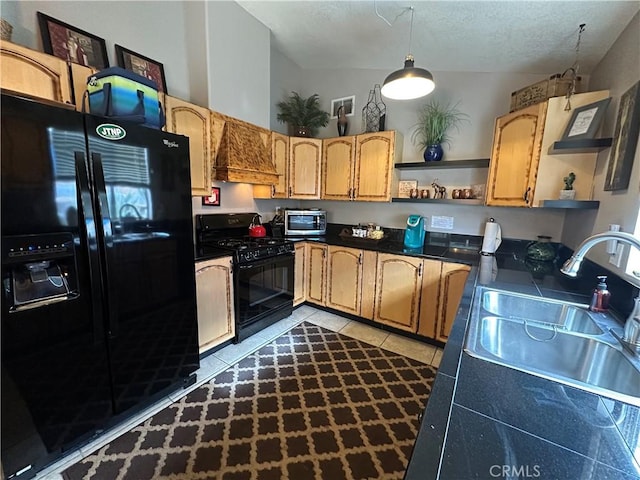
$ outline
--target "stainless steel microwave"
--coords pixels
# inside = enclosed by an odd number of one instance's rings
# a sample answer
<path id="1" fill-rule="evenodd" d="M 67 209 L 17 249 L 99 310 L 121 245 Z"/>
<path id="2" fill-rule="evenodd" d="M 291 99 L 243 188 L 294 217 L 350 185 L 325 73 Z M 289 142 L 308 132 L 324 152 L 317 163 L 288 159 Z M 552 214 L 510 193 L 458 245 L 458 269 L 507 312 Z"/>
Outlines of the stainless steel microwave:
<path id="1" fill-rule="evenodd" d="M 314 209 L 286 209 L 284 212 L 284 234 L 290 236 L 317 236 L 326 234 L 326 211 Z"/>

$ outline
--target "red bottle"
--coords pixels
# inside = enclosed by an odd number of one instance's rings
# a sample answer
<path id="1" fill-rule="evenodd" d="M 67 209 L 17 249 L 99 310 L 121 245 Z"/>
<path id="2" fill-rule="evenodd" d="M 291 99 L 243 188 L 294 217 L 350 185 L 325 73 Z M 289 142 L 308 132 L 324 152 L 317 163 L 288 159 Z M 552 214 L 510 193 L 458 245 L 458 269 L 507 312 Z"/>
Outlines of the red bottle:
<path id="1" fill-rule="evenodd" d="M 607 276 L 597 276 L 599 282 L 595 289 L 594 289 L 589 307 L 589 310 L 596 312 L 606 312 L 609 307 L 609 303 L 611 295 L 605 282 L 606 282 Z"/>

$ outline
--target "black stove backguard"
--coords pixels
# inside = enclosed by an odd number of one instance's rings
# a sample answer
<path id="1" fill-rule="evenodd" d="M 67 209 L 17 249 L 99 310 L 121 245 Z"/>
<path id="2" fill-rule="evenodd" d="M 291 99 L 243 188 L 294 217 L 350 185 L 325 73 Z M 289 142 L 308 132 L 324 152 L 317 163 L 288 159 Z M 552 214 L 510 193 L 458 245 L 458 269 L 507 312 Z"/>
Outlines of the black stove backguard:
<path id="1" fill-rule="evenodd" d="M 294 245 L 291 241 L 279 238 L 255 238 L 247 236 L 249 227 L 257 213 L 242 213 L 240 214 L 222 214 L 196 215 L 196 256 L 201 258 L 218 253 L 231 253 L 234 260 L 234 303 L 236 322 L 236 342 L 241 341 L 291 314 L 293 309 L 294 261 Z"/>

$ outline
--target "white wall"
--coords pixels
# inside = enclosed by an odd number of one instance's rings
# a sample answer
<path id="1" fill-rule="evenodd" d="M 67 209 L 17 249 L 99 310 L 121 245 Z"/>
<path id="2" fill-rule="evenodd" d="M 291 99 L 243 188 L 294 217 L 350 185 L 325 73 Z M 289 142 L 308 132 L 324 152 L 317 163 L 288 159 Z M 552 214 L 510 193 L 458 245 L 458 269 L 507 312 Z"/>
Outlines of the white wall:
<path id="1" fill-rule="evenodd" d="M 628 189 L 614 192 L 604 190 L 607 168 L 610 159 L 611 149 L 607 149 L 599 153 L 596 171 L 594 200 L 600 200 L 600 207 L 597 212 L 584 212 L 567 215 L 562 240 L 567 246 L 575 249 L 580 242 L 589 235 L 607 230 L 610 223 L 620 224 L 622 231 L 633 232 L 640 207 L 640 148 L 636 148 L 635 157 Z M 624 31 L 592 73 L 590 81 L 591 90 L 609 89 L 612 99 L 606 113 L 601 134 L 604 138 L 613 136 L 617 117 L 620 97 L 640 79 L 640 14 L 636 14 Z M 604 244 L 596 245 L 587 256 L 592 260 L 619 274 L 623 274 L 624 268 L 619 269 L 608 263 L 609 256 L 605 252 Z M 626 247 L 622 265 L 626 265 L 626 256 L 630 247 Z"/>
<path id="2" fill-rule="evenodd" d="M 41 37 L 36 14 L 39 11 L 73 26 L 105 39 L 110 66 L 116 66 L 114 45 L 117 44 L 151 58 L 163 64 L 169 93 L 180 98 L 190 99 L 189 71 L 187 64 L 183 2 L 173 1 L 99 1 L 93 2 L 79 1 L 2 1 L 0 7 L 3 17 L 14 26 L 12 42 L 42 51 Z M 161 14 L 150 14 L 150 12 L 161 12 Z"/>
<path id="3" fill-rule="evenodd" d="M 206 3 L 207 24 L 209 95 L 209 107 L 215 110 L 266 128 L 270 126 L 270 32 L 267 28 L 234 2 L 224 1 Z"/>

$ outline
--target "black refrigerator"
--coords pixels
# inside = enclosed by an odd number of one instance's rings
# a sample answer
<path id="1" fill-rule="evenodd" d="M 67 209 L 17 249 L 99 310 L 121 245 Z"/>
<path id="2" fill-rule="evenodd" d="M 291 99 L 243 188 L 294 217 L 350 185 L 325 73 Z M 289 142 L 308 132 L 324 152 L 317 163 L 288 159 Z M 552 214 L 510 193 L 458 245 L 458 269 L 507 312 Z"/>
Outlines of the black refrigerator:
<path id="1" fill-rule="evenodd" d="M 192 216 L 188 138 L 107 118 L 102 118 L 3 94 L 1 104 L 2 319 L 1 324 L 2 465 L 6 477 L 27 478 L 127 415 L 184 384 L 192 383 L 199 365 L 197 331 Z"/>

